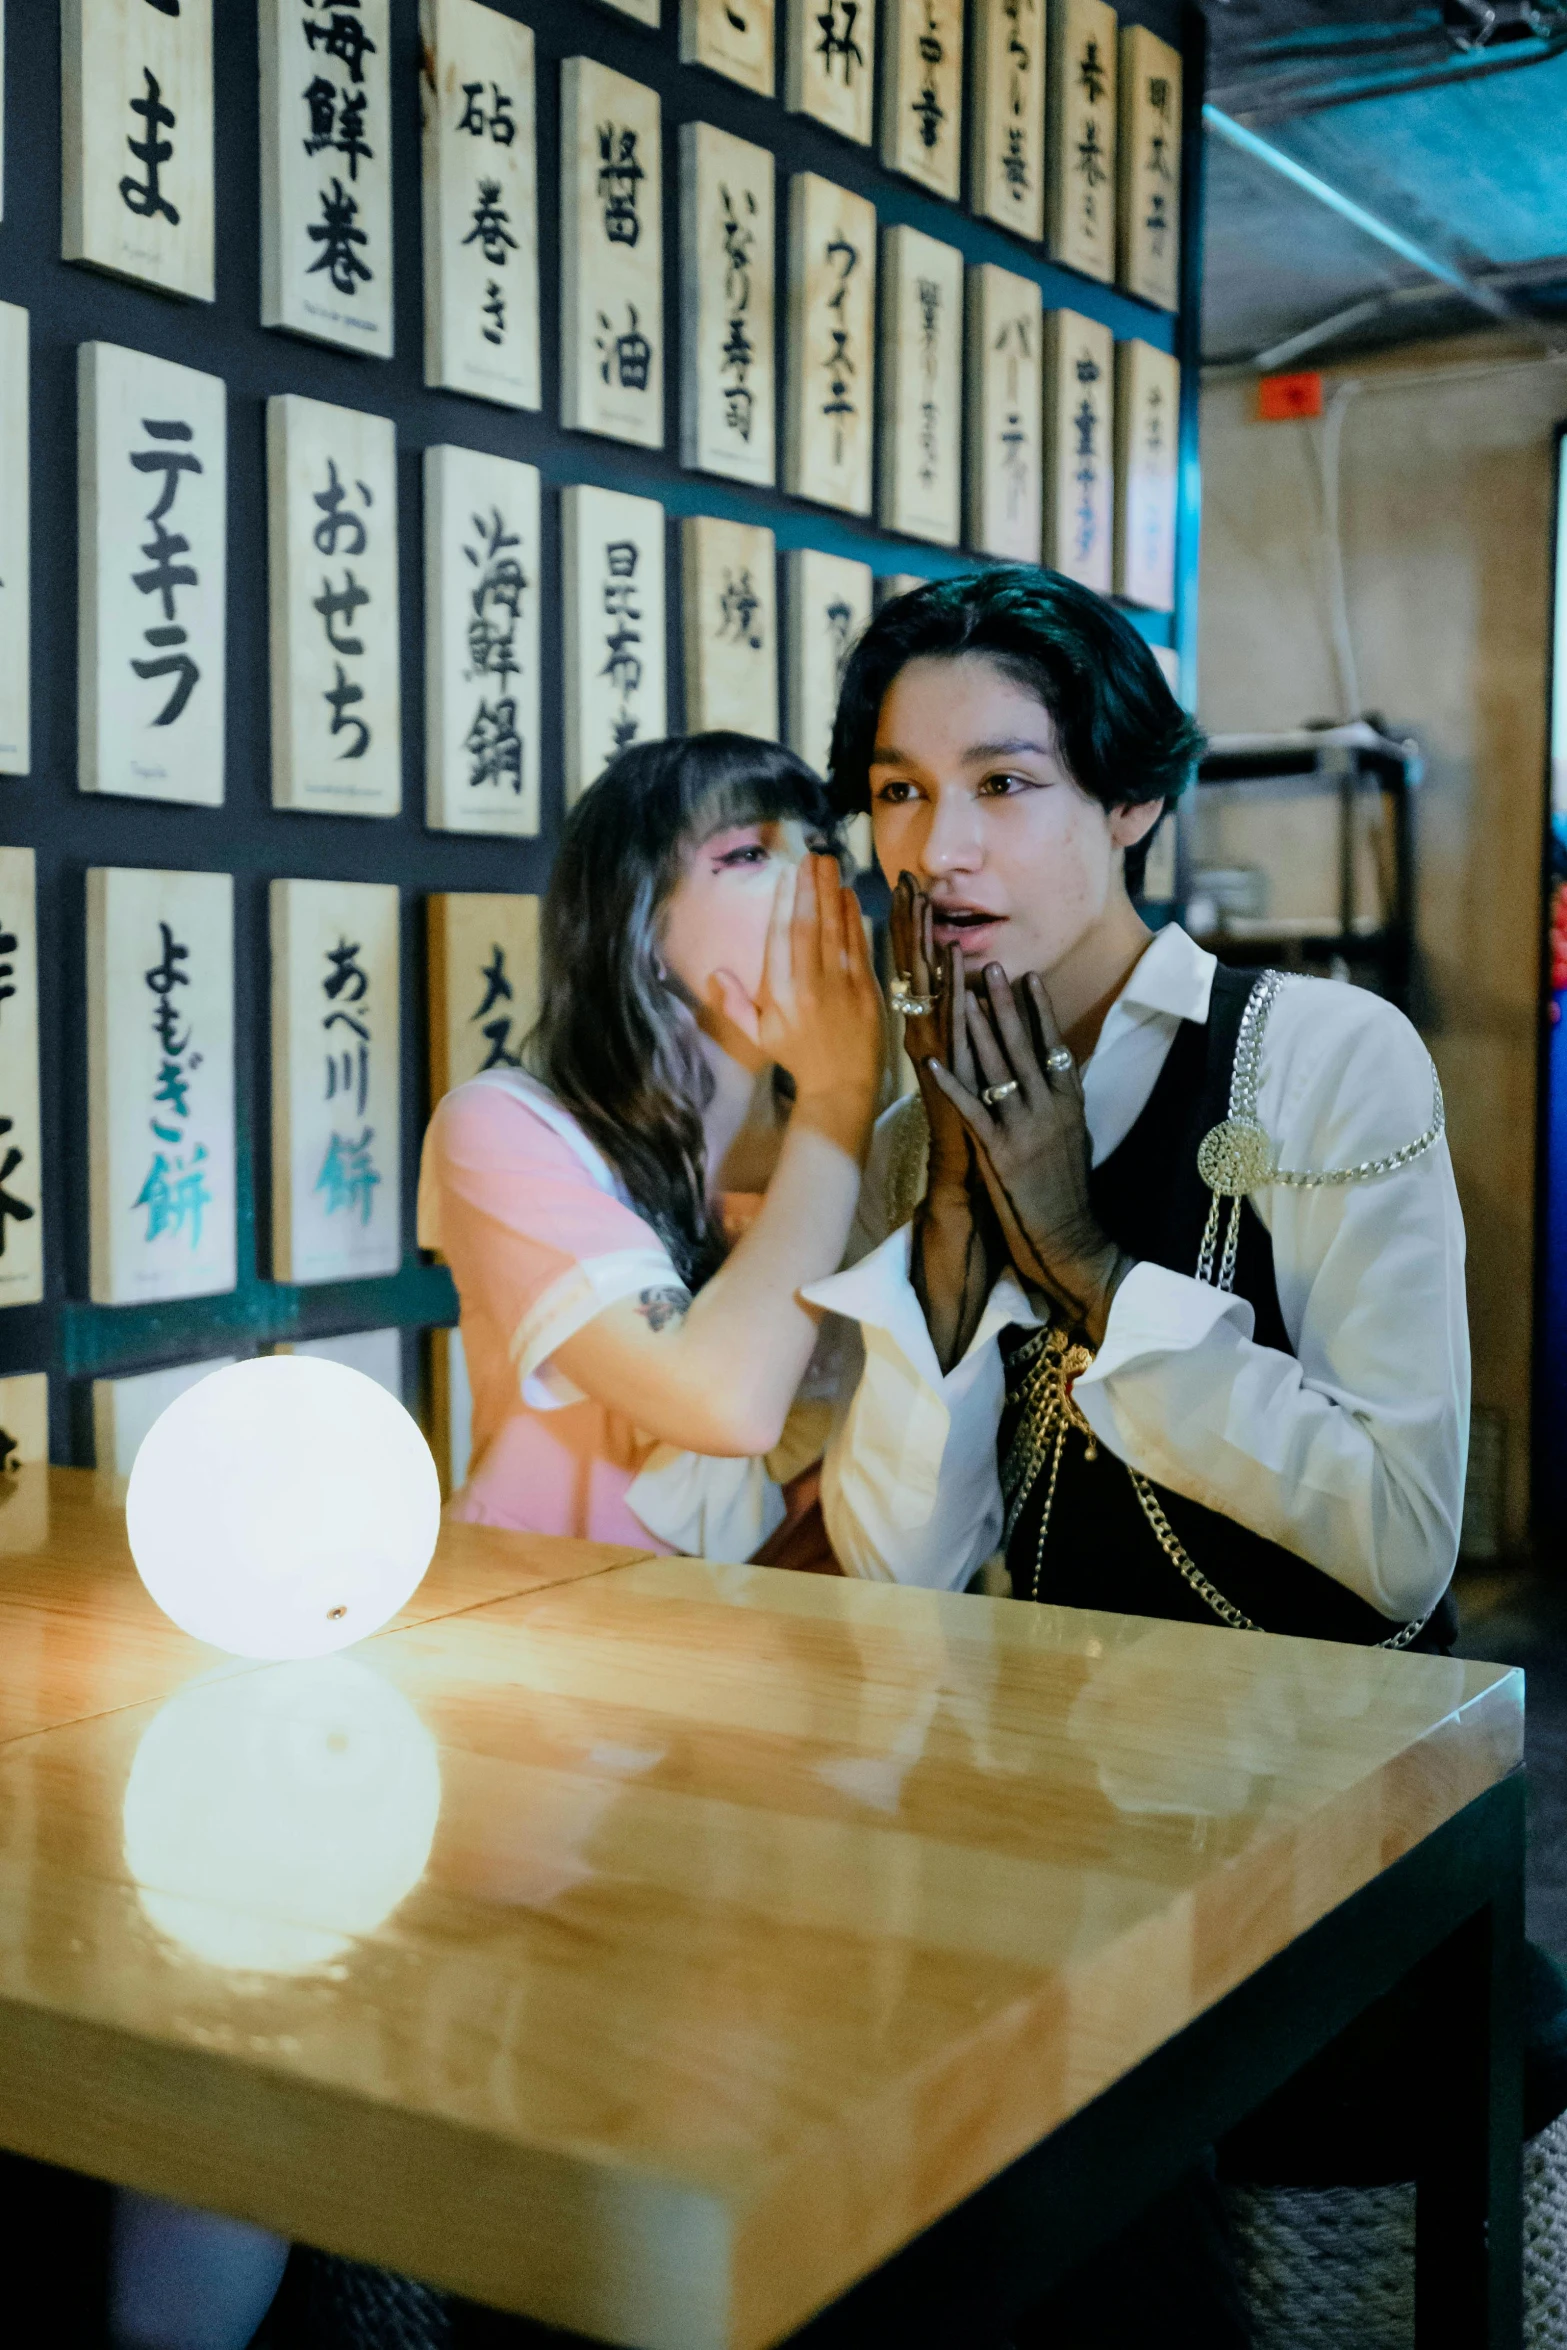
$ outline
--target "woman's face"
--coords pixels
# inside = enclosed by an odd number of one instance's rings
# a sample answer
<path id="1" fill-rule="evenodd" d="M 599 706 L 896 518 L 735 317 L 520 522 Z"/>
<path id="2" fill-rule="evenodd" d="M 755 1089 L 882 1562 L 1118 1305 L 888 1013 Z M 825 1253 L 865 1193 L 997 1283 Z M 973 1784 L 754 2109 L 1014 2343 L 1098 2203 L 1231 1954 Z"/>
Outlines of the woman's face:
<path id="1" fill-rule="evenodd" d="M 1160 803 L 1106 809 L 1074 781 L 1061 760 L 1051 717 L 1038 697 L 983 654 L 912 659 L 897 675 L 881 706 L 869 777 L 876 854 L 890 885 L 908 870 L 932 901 L 936 944 L 958 946 L 970 974 L 998 961 L 1011 980 L 1033 970 L 1048 978 L 1122 896 L 1122 851 L 1150 830 Z"/>
<path id="2" fill-rule="evenodd" d="M 667 966 L 698 1004 L 707 1008 L 714 1003 L 713 975 L 720 970 L 731 972 L 753 1001 L 760 995 L 769 923 L 780 878 L 798 867 L 806 853 L 803 827 L 794 819 L 737 823 L 686 849 L 681 876 L 666 906 L 662 951 Z"/>

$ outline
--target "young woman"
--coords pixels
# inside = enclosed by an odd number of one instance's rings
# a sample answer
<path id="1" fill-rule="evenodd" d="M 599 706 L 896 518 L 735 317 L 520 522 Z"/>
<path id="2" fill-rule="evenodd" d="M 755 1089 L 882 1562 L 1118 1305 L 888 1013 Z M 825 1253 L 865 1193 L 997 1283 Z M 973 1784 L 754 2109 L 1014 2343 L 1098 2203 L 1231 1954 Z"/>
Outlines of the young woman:
<path id="1" fill-rule="evenodd" d="M 444 1253 L 459 1291 L 463 1343 L 473 1395 L 473 1465 L 453 1512 L 482 1522 L 730 1558 L 749 1558 L 784 1526 L 788 1504 L 779 1479 L 819 1456 L 826 1415 L 797 1414 L 792 1461 L 776 1454 L 818 1334 L 799 1289 L 841 1263 L 873 1117 L 882 1050 L 881 1006 L 856 902 L 837 869 L 824 786 L 788 751 L 730 733 L 630 749 L 571 811 L 543 911 L 543 1007 L 524 1070 L 495 1069 L 454 1090 L 437 1108 L 428 1133 L 420 1189 L 420 1240 Z M 793 1083 L 786 1122 L 777 1108 L 777 1070 Z"/>
<path id="2" fill-rule="evenodd" d="M 453 1511 L 479 1522 L 720 1557 L 822 1565 L 826 1556 L 804 1530 L 828 1413 L 795 1406 L 822 1318 L 799 1302 L 800 1288 L 840 1265 L 857 1197 L 883 1059 L 882 1009 L 855 897 L 841 882 L 825 786 L 780 747 L 725 733 L 638 747 L 620 756 L 570 814 L 545 903 L 543 1004 L 527 1071 L 498 1068 L 456 1089 L 437 1106 L 426 1140 L 419 1199 L 420 1240 L 443 1251 L 456 1281 L 473 1402 L 473 1467 Z M 146 2196 L 117 2196 L 111 2248 L 111 2338 L 116 2350 L 243 2350 L 275 2296 L 289 2247 L 263 2231 Z"/>

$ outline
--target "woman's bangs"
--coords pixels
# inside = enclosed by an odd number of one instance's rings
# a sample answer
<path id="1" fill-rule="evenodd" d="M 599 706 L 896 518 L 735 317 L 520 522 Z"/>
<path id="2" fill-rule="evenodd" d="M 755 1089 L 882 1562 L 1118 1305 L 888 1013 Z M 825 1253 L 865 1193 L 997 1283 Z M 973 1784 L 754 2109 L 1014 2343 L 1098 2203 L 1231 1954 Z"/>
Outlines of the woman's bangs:
<path id="1" fill-rule="evenodd" d="M 698 845 L 733 827 L 792 820 L 800 823 L 809 841 L 837 847 L 837 828 L 824 783 L 801 761 L 780 747 L 737 737 L 731 758 L 702 763 L 705 773 L 692 762 L 688 774 L 691 782 L 701 781 L 685 805 L 682 833 L 687 844 Z"/>

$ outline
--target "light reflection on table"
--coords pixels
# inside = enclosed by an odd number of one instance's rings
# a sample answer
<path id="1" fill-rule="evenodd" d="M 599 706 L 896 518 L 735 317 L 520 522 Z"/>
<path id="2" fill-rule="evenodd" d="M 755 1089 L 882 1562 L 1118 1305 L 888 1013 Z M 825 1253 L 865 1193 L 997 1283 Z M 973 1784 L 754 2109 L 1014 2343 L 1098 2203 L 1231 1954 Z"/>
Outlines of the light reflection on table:
<path id="1" fill-rule="evenodd" d="M 141 1734 L 127 1779 L 122 1812 L 125 1859 L 146 1916 L 167 1940 L 207 1965 L 290 1975 L 325 1965 L 381 1926 L 424 1874 L 435 1834 L 442 1786 L 436 1744 L 407 1700 L 367 1665 L 342 1655 L 189 1686 L 163 1704 Z"/>

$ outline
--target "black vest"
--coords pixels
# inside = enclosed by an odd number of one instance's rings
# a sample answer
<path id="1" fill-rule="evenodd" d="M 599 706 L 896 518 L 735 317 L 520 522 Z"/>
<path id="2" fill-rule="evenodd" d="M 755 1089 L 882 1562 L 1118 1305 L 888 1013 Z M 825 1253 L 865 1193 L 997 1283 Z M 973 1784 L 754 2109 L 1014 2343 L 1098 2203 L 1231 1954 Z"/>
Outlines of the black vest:
<path id="1" fill-rule="evenodd" d="M 1238 1029 L 1256 973 L 1217 967 L 1207 1024 L 1182 1021 L 1151 1096 L 1128 1134 L 1091 1175 L 1091 1197 L 1104 1230 L 1131 1256 L 1192 1276 L 1213 1197 L 1197 1172 L 1198 1143 L 1227 1114 Z M 1046 1602 L 1213 1625 L 1221 1620 L 1160 1547 L 1124 1465 L 1101 1445 L 1091 1461 L 1081 1432 L 1067 1431 L 1042 1556 L 1037 1539 L 1050 1469 L 1038 1476 L 1007 1545 L 1014 1594 Z M 1158 1500 L 1188 1559 L 1236 1609 L 1268 1631 L 1367 1645 L 1384 1641 L 1399 1628 L 1330 1576 L 1234 1520 L 1161 1487 Z M 1243 1202 L 1233 1291 L 1253 1306 L 1257 1344 L 1293 1355 L 1276 1293 L 1270 1236 L 1248 1201 Z M 998 1438 L 1004 1465 L 1021 1419 L 1012 1366 L 1028 1334 L 1014 1329 L 1002 1338 L 1008 1365 L 1008 1401 Z M 1448 1593 L 1411 1647 L 1447 1654 L 1456 1636 L 1456 1610 Z"/>

